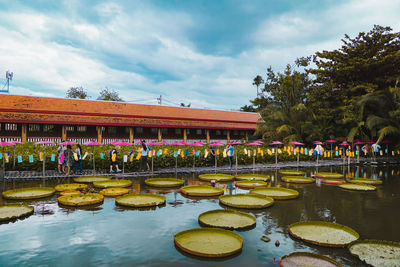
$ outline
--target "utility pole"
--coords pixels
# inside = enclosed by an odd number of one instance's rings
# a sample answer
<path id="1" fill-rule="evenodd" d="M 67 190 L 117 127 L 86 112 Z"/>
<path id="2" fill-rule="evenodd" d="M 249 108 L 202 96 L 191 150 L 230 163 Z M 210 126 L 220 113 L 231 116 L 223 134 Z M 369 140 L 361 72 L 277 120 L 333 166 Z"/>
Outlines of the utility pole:
<path id="1" fill-rule="evenodd" d="M 160 95 L 157 99 L 159 105 L 162 105 L 162 95 Z"/>
<path id="2" fill-rule="evenodd" d="M 11 80 L 12 82 L 13 76 L 13 72 L 10 72 L 8 69 L 6 72 L 6 83 L 0 91 L 1 92 L 7 92 L 8 94 L 9 90 L 9 85 Z M 3 90 L 6 85 L 7 85 L 7 90 Z"/>

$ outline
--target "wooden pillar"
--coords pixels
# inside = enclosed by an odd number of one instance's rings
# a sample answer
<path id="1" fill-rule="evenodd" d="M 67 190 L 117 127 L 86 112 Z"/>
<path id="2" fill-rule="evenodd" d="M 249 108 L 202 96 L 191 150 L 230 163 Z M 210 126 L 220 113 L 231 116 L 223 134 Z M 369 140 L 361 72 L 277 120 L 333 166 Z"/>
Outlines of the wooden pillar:
<path id="1" fill-rule="evenodd" d="M 66 126 L 64 125 L 62 125 L 62 136 L 61 137 L 63 141 L 66 141 L 67 137 L 67 133 Z"/>
<path id="2" fill-rule="evenodd" d="M 183 129 L 183 141 L 186 142 L 187 142 L 187 129 Z"/>
<path id="3" fill-rule="evenodd" d="M 97 142 L 98 142 L 102 143 L 102 126 L 97 126 Z"/>
<path id="4" fill-rule="evenodd" d="M 129 142 L 132 143 L 134 142 L 134 128 L 133 127 L 129 127 Z"/>
<path id="5" fill-rule="evenodd" d="M 21 140 L 24 144 L 27 140 L 27 124 L 22 124 L 21 133 Z"/>
<path id="6" fill-rule="evenodd" d="M 248 141 L 248 131 L 246 131 L 245 134 L 245 139 L 247 143 Z"/>
<path id="7" fill-rule="evenodd" d="M 161 128 L 158 128 L 158 142 L 161 142 L 162 140 L 162 135 Z"/>
<path id="8" fill-rule="evenodd" d="M 227 143 L 230 143 L 230 130 L 227 130 Z"/>
<path id="9" fill-rule="evenodd" d="M 208 129 L 206 129 L 206 140 L 207 144 L 210 144 L 210 130 Z"/>

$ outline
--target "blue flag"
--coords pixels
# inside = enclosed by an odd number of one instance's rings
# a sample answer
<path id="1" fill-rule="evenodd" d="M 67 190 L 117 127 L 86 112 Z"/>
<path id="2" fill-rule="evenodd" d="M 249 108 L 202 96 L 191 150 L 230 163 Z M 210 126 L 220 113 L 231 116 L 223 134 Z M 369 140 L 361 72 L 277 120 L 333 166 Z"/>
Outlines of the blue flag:
<path id="1" fill-rule="evenodd" d="M 100 153 L 100 158 L 103 159 L 104 159 L 104 154 L 102 153 Z"/>
<path id="2" fill-rule="evenodd" d="M 177 156 L 178 158 L 178 151 L 175 151 L 173 156 L 176 158 Z"/>
<path id="3" fill-rule="evenodd" d="M 51 161 L 54 162 L 55 160 L 55 154 L 51 154 Z"/>
<path id="4" fill-rule="evenodd" d="M 189 154 L 189 150 L 185 150 L 185 156 L 188 156 Z"/>
<path id="5" fill-rule="evenodd" d="M 337 150 L 335 153 L 335 156 L 339 156 L 339 152 Z"/>
<path id="6" fill-rule="evenodd" d="M 199 157 L 200 155 L 200 151 L 199 149 L 196 153 L 196 157 Z"/>
<path id="7" fill-rule="evenodd" d="M 306 155 L 308 155 L 308 150 L 309 149 L 305 148 L 304 153 Z"/>
<path id="8" fill-rule="evenodd" d="M 1 152 L 0 154 L 0 158 L 1 160 L 3 156 Z"/>
<path id="9" fill-rule="evenodd" d="M 34 159 L 33 160 L 33 155 L 29 155 L 29 163 L 33 163 Z"/>
<path id="10" fill-rule="evenodd" d="M 17 158 L 17 162 L 20 163 L 22 163 L 22 156 L 19 155 Z"/>

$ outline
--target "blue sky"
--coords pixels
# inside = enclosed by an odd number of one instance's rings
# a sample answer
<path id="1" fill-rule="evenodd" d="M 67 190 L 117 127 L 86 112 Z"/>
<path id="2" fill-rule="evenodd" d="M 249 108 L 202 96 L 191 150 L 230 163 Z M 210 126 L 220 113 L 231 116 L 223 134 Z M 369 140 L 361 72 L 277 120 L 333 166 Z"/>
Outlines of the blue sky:
<path id="1" fill-rule="evenodd" d="M 144 104 L 157 104 L 156 97 L 162 94 L 166 105 L 192 104 L 192 107 L 237 110 L 255 96 L 256 90 L 251 81 L 258 74 L 263 75 L 268 65 L 279 71 L 298 57 L 310 55 L 317 51 L 337 49 L 341 44 L 340 39 L 347 33 L 353 36 L 362 31 L 369 31 L 375 24 L 390 26 L 396 31 L 400 31 L 400 21 L 398 15 L 400 8 L 400 1 L 351 0 L 339 1 L 254 0 L 250 1 L 228 0 L 214 1 L 210 0 L 106 1 L 4 1 L 0 0 L 0 83 L 4 83 L 4 72 L 9 69 L 15 73 L 10 93 L 28 95 L 64 97 L 69 87 L 82 86 L 87 89 L 92 99 L 96 99 L 100 90 L 105 87 L 117 90 L 124 100 Z"/>

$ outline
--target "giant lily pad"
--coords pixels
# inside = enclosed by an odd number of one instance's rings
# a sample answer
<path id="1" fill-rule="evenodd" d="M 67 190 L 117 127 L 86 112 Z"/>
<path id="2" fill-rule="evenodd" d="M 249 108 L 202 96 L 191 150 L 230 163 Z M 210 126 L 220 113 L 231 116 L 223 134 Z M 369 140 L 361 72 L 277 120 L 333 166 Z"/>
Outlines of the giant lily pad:
<path id="1" fill-rule="evenodd" d="M 55 186 L 55 190 L 57 191 L 61 191 L 74 190 L 83 189 L 87 188 L 87 185 L 85 184 L 73 183 L 71 184 L 62 184 Z"/>
<path id="2" fill-rule="evenodd" d="M 323 172 L 317 172 L 319 173 L 315 173 L 314 176 L 318 178 L 323 178 L 330 179 L 328 178 L 334 179 L 338 179 L 343 178 L 343 175 L 339 173 Z"/>
<path id="3" fill-rule="evenodd" d="M 350 253 L 366 263 L 372 266 L 400 266 L 400 242 L 396 242 L 375 240 L 360 240 L 352 243 L 348 246 Z"/>
<path id="4" fill-rule="evenodd" d="M 383 183 L 382 180 L 371 179 L 363 178 L 356 178 L 354 179 L 349 179 L 348 181 L 352 183 L 359 184 L 376 185 L 381 185 Z"/>
<path id="5" fill-rule="evenodd" d="M 215 258 L 216 257 L 224 257 L 228 256 L 233 255 L 241 251 L 243 244 L 243 238 L 238 234 L 231 231 L 222 229 L 214 228 L 196 228 L 184 231 L 183 231 L 175 235 L 174 240 L 177 247 L 188 253 L 199 256 Z"/>
<path id="6" fill-rule="evenodd" d="M 265 187 L 269 184 L 267 182 L 261 181 L 254 181 L 245 180 L 241 181 L 236 181 L 235 184 L 238 187 L 243 188 L 250 189 L 258 187 Z"/>
<path id="7" fill-rule="evenodd" d="M 100 195 L 101 194 L 105 196 L 118 196 L 123 195 L 129 193 L 129 189 L 116 187 L 111 187 L 113 188 L 107 188 L 100 191 Z"/>
<path id="8" fill-rule="evenodd" d="M 343 247 L 359 238 L 359 234 L 352 229 L 346 226 L 340 224 L 320 221 L 308 221 L 304 222 L 299 222 L 289 225 L 289 232 L 293 237 L 301 239 L 306 242 L 318 245 L 332 247 Z"/>
<path id="9" fill-rule="evenodd" d="M 214 180 L 218 182 L 225 182 L 232 181 L 234 178 L 234 176 L 226 174 L 203 174 L 199 175 L 199 177 L 200 180 L 210 181 Z"/>
<path id="10" fill-rule="evenodd" d="M 30 188 L 22 188 L 10 190 L 6 191 L 2 193 L 3 197 L 7 199 L 17 199 L 21 200 L 28 199 L 34 199 L 47 197 L 52 195 L 55 193 L 55 189 L 50 187 L 34 187 Z"/>
<path id="11" fill-rule="evenodd" d="M 0 206 L 0 221 L 7 221 L 22 217 L 27 216 L 33 213 L 34 211 L 34 207 L 26 205 L 16 204 L 6 204 L 8 205 Z"/>
<path id="12" fill-rule="evenodd" d="M 145 182 L 147 185 L 155 187 L 164 187 L 162 188 L 171 187 L 176 187 L 180 186 L 184 184 L 184 180 L 180 179 L 172 178 L 149 178 L 151 179 L 146 179 Z"/>
<path id="13" fill-rule="evenodd" d="M 253 174 L 239 174 L 235 176 L 236 181 L 237 180 L 247 180 L 268 181 L 270 180 L 270 176 L 269 175 Z"/>
<path id="14" fill-rule="evenodd" d="M 330 258 L 323 255 L 316 254 L 307 252 L 295 252 L 288 255 L 282 257 L 280 261 L 280 266 L 283 267 L 306 266 L 331 267 L 338 267 L 342 266 L 341 264 L 334 260 Z"/>
<path id="15" fill-rule="evenodd" d="M 315 180 L 313 178 L 309 177 L 291 176 L 284 176 L 280 178 L 283 182 L 292 183 L 303 183 L 301 184 L 310 183 L 314 183 Z"/>
<path id="16" fill-rule="evenodd" d="M 192 186 L 185 186 L 180 189 L 183 194 L 191 196 L 218 196 L 224 194 L 224 189 L 222 188 L 209 186 L 207 185 L 194 185 Z"/>
<path id="17" fill-rule="evenodd" d="M 237 194 L 235 195 L 223 195 L 219 197 L 219 201 L 223 204 L 229 206 L 239 208 L 258 209 L 262 208 L 266 208 L 274 204 L 274 199 L 272 198 L 260 195 L 252 194 Z"/>
<path id="18" fill-rule="evenodd" d="M 60 192 L 61 197 L 62 196 L 73 195 L 79 195 L 83 194 L 79 191 L 75 190 L 68 190 Z"/>
<path id="19" fill-rule="evenodd" d="M 249 214 L 242 212 L 231 210 L 220 209 L 218 210 L 213 210 L 205 212 L 199 215 L 198 220 L 200 224 L 210 227 L 215 227 L 227 229 L 243 229 L 251 227 L 256 224 L 256 218 Z"/>
<path id="20" fill-rule="evenodd" d="M 114 180 L 109 180 L 105 181 L 93 182 L 93 185 L 96 187 L 101 188 L 118 187 L 127 187 L 131 185 L 132 183 L 132 181 L 123 179 L 116 179 Z"/>
<path id="21" fill-rule="evenodd" d="M 337 185 L 345 183 L 346 182 L 342 179 L 325 179 L 327 180 L 322 180 L 321 179 L 322 183 L 329 184 Z"/>
<path id="22" fill-rule="evenodd" d="M 82 176 L 84 177 L 80 177 L 74 178 L 74 181 L 78 183 L 89 183 L 105 181 L 111 180 L 111 178 L 106 176 Z"/>
<path id="23" fill-rule="evenodd" d="M 343 184 L 339 185 L 339 187 L 345 189 L 349 190 L 366 191 L 372 191 L 376 190 L 376 187 L 371 185 L 360 184 L 356 184 L 348 183 L 347 184 Z"/>
<path id="24" fill-rule="evenodd" d="M 270 187 L 266 188 L 258 188 L 250 190 L 250 193 L 255 194 L 263 195 L 269 197 L 271 197 L 275 199 L 293 199 L 298 197 L 299 193 L 298 191 L 292 189 L 284 188 L 273 187 Z"/>
<path id="25" fill-rule="evenodd" d="M 305 172 L 304 171 L 292 170 L 280 170 L 279 173 L 285 175 L 293 176 L 298 175 L 305 175 Z"/>
<path id="26" fill-rule="evenodd" d="M 147 193 L 143 193 L 139 194 L 127 194 L 116 198 L 116 203 L 120 205 L 132 207 L 149 207 L 154 206 L 161 205 L 165 203 L 166 199 L 165 197 L 160 195 Z"/>
<path id="27" fill-rule="evenodd" d="M 58 203 L 62 205 L 69 206 L 83 206 L 92 205 L 100 203 L 102 203 L 104 199 L 103 195 L 96 193 L 88 193 L 86 194 L 76 195 L 72 195 L 60 196 L 58 199 Z"/>

